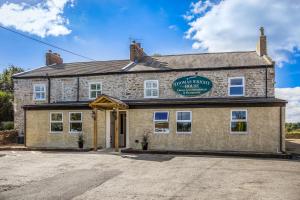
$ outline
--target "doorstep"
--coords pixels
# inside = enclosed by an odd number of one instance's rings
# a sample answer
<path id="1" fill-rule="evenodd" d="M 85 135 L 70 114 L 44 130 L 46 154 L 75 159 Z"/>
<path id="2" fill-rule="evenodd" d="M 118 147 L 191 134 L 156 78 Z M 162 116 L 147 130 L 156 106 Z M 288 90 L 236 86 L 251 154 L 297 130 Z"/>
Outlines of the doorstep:
<path id="1" fill-rule="evenodd" d="M 182 155 L 203 155 L 222 156 L 226 156 L 243 157 L 264 158 L 273 158 L 288 159 L 292 159 L 294 155 L 287 153 L 266 153 L 248 152 L 228 151 L 197 151 L 177 150 L 144 150 L 128 148 L 126 149 L 121 150 L 122 153 L 146 154 L 161 154 Z"/>

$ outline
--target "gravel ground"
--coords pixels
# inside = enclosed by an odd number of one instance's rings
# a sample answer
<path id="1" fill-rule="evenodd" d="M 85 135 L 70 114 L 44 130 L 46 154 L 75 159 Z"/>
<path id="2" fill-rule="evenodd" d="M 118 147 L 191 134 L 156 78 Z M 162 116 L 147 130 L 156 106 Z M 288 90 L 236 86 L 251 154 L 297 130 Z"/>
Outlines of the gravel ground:
<path id="1" fill-rule="evenodd" d="M 0 199 L 73 199 L 79 200 L 84 199 L 166 199 L 235 199 L 240 200 L 244 199 L 295 200 L 300 200 L 300 160 L 251 159 L 247 158 L 215 157 L 183 156 L 159 155 L 120 155 L 102 152 L 74 153 L 68 153 L 28 151 L 13 152 L 9 151 L 0 151 Z"/>

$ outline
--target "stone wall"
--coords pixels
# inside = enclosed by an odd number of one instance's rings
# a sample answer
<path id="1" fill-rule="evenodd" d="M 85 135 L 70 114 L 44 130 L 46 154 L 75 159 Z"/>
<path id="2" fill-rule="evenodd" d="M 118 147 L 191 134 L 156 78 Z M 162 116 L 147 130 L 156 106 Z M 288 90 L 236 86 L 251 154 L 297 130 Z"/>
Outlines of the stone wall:
<path id="1" fill-rule="evenodd" d="M 245 97 L 265 97 L 266 87 L 266 68 L 250 68 L 248 69 L 243 69 L 200 71 L 178 72 L 167 72 L 159 73 L 155 72 L 151 73 L 130 73 L 126 74 L 104 75 L 84 77 L 79 77 L 79 101 L 85 101 L 89 100 L 89 82 L 102 82 L 102 93 L 122 99 L 140 99 L 144 98 L 144 80 L 154 79 L 159 81 L 159 98 L 183 98 L 174 92 L 171 87 L 174 80 L 180 77 L 195 74 L 209 78 L 213 83 L 213 87 L 211 91 L 200 96 L 204 98 L 213 97 L 228 97 L 228 78 L 233 77 L 244 76 L 246 85 L 245 90 Z M 46 92 L 46 101 L 33 101 L 33 84 L 40 83 L 46 84 L 46 90 L 48 91 L 48 80 L 46 79 L 14 79 L 15 89 L 15 100 L 14 104 L 15 112 L 15 128 L 23 132 L 23 113 L 22 106 L 28 104 L 34 104 L 47 103 L 48 93 Z M 73 78 L 51 78 L 51 103 L 65 101 L 77 101 L 77 77 Z M 267 73 L 268 97 L 274 97 L 274 68 L 268 68 Z"/>

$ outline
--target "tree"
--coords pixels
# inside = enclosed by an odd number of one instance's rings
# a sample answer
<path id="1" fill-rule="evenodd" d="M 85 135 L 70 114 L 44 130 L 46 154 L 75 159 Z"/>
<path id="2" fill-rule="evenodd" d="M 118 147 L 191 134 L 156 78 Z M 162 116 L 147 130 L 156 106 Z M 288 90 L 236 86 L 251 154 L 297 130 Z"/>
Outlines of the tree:
<path id="1" fill-rule="evenodd" d="M 13 83 L 12 76 L 17 73 L 23 72 L 24 70 L 22 68 L 14 66 L 15 65 L 10 65 L 8 68 L 4 69 L 2 74 L 0 74 L 0 90 L 12 93 L 13 91 Z"/>
<path id="2" fill-rule="evenodd" d="M 12 94 L 7 92 L 1 91 L 0 92 L 0 122 L 3 121 L 13 121 L 13 103 L 12 105 L 13 96 Z"/>

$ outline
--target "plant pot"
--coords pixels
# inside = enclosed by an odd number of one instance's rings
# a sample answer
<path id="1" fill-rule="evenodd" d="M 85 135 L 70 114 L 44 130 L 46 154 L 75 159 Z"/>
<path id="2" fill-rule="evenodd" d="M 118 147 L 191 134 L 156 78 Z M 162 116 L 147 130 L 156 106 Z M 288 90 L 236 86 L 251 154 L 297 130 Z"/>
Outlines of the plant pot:
<path id="1" fill-rule="evenodd" d="M 82 149 L 83 147 L 83 142 L 78 142 L 78 147 Z"/>
<path id="2" fill-rule="evenodd" d="M 142 150 L 148 150 L 148 143 L 143 143 L 142 146 Z"/>

